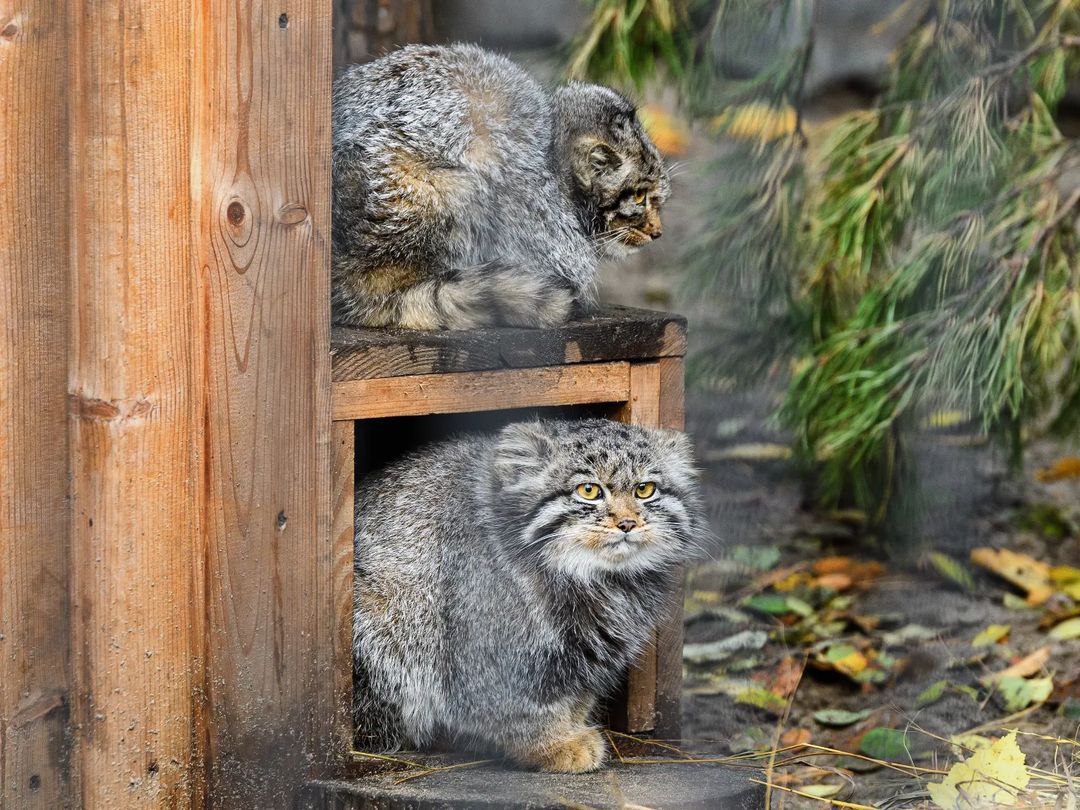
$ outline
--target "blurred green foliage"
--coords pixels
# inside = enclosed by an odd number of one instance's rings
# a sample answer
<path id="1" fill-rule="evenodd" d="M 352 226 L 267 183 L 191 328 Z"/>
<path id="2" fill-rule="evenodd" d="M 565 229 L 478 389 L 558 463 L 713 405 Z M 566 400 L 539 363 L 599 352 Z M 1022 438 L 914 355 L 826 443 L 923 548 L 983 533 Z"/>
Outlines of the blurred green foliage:
<path id="1" fill-rule="evenodd" d="M 708 201 L 711 223 L 688 254 L 687 291 L 724 307 L 709 329 L 710 345 L 691 360 L 697 377 L 718 382 L 753 379 L 778 369 L 789 376 L 781 417 L 794 430 L 799 458 L 822 506 L 857 506 L 876 524 L 899 516 L 911 478 L 909 436 L 934 410 L 961 409 L 986 433 L 1003 439 L 1017 467 L 1024 438 L 1034 431 L 1080 433 L 1080 267 L 1077 257 L 1080 192 L 1063 181 L 1068 171 L 1080 168 L 1080 147 L 1057 128 L 1056 113 L 1070 79 L 1076 80 L 1080 47 L 1080 5 L 1073 0 L 907 0 L 885 24 L 908 26 L 884 89 L 872 106 L 829 120 L 808 137 L 803 118 L 805 77 L 814 43 L 815 11 L 813 0 L 725 1 L 678 7 L 664 18 L 689 26 L 670 33 L 689 56 L 678 64 L 687 112 L 722 141 L 714 198 Z M 634 41 L 627 40 L 617 63 L 635 61 Z M 771 59 L 745 57 L 762 51 L 771 42 Z M 626 73 L 639 84 L 644 72 Z"/>

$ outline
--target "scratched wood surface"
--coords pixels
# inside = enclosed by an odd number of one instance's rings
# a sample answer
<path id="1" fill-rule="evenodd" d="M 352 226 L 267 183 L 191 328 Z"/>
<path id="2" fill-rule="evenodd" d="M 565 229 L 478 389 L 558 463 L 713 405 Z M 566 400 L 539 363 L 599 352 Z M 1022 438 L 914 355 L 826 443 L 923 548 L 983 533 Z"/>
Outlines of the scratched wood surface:
<path id="1" fill-rule="evenodd" d="M 629 671 L 623 693 L 613 706 L 611 714 L 611 723 L 617 730 L 633 733 L 651 731 L 655 728 L 658 653 L 655 638 L 634 667 Z M 618 420 L 647 427 L 659 427 L 661 417 L 661 368 L 658 361 L 631 364 L 630 395 L 627 401 L 613 416 Z"/>
<path id="2" fill-rule="evenodd" d="M 332 529 L 334 548 L 333 590 L 336 596 L 333 647 L 333 667 L 335 710 L 334 723 L 334 735 L 338 753 L 345 759 L 345 753 L 352 748 L 353 734 L 352 707 L 353 703 L 352 654 L 355 512 L 356 429 L 354 421 L 335 421 L 332 430 Z"/>
<path id="3" fill-rule="evenodd" d="M 0 640 L 0 808 L 55 808 L 67 803 L 69 782 L 64 747 L 68 713 L 67 648 L 68 625 L 66 369 L 68 298 L 68 208 L 66 19 L 44 0 L 0 0 L 0 197 L 0 374 Z"/>
<path id="4" fill-rule="evenodd" d="M 685 569 L 678 571 L 678 582 L 669 613 L 661 622 L 657 631 L 656 697 L 655 702 L 655 737 L 662 739 L 678 739 L 681 734 L 681 703 L 683 680 L 683 657 L 684 627 L 683 616 Z M 680 431 L 684 429 L 684 362 L 682 358 L 665 358 L 658 361 L 660 379 L 659 426 Z"/>
<path id="5" fill-rule="evenodd" d="M 196 800 L 197 782 L 191 779 L 193 698 L 200 677 L 188 660 L 198 638 L 198 593 L 194 577 L 196 542 L 200 529 L 198 376 L 192 328 L 196 303 L 190 246 L 189 132 L 191 27 L 176 22 L 189 19 L 190 5 L 180 0 L 138 5 L 121 0 L 77 0 L 67 6 L 73 46 L 63 56 L 72 65 L 70 134 L 72 217 L 69 414 L 72 491 L 71 531 L 73 719 L 80 790 L 76 804 L 89 808 L 185 806 Z"/>
<path id="6" fill-rule="evenodd" d="M 333 744 L 335 682 L 333 666 L 338 600 L 334 593 L 334 546 L 331 530 L 328 271 L 331 44 L 331 3 L 321 0 L 272 3 L 259 0 L 206 0 L 195 11 L 195 71 L 196 242 L 204 318 L 207 412 L 205 490 L 207 517 L 208 684 L 206 730 L 216 802 L 232 806 L 284 806 L 302 771 L 327 760 Z"/>
<path id="7" fill-rule="evenodd" d="M 430 332 L 396 329 L 358 329 L 337 326 L 332 331 L 334 381 L 510 368 L 522 368 L 620 360 L 635 360 L 684 355 L 686 351 L 686 323 L 684 317 L 667 313 L 611 305 L 602 307 L 594 316 L 559 327 L 541 330 L 506 328 Z"/>
<path id="8" fill-rule="evenodd" d="M 333 415 L 336 420 L 488 411 L 517 408 L 619 402 L 628 398 L 630 387 L 630 363 L 618 362 L 581 364 L 550 368 L 536 368 L 395 377 L 338 382 L 333 384 Z"/>

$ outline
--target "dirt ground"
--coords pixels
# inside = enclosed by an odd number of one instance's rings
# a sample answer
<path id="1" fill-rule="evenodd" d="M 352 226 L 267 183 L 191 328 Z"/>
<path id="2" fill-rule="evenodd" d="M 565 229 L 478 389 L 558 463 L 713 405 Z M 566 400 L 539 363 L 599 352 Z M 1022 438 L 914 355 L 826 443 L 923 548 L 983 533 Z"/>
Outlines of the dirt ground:
<path id="1" fill-rule="evenodd" d="M 969 561 L 974 547 L 1006 548 L 1063 571 L 1080 565 L 1080 477 L 1040 482 L 1038 473 L 1078 450 L 1043 441 L 1030 447 L 1022 481 L 1005 477 L 1000 453 L 965 432 L 963 424 L 928 430 L 917 446 L 922 494 L 920 517 L 906 546 L 887 548 L 846 515 L 816 516 L 803 507 L 799 481 L 782 455 L 786 440 L 769 418 L 772 395 L 693 391 L 688 396 L 688 429 L 695 438 L 714 533 L 705 558 L 690 571 L 687 592 L 683 751 L 719 756 L 775 749 L 773 780 L 777 785 L 841 801 L 884 808 L 928 806 L 927 782 L 939 781 L 953 762 L 972 753 L 949 743 L 954 735 L 976 733 L 992 741 L 1014 727 L 1028 767 L 1054 773 L 1019 796 L 1021 805 L 1068 807 L 1069 774 L 1080 774 L 1080 640 L 1057 640 L 1049 628 L 1080 612 L 1080 602 L 1056 591 L 1034 606 L 1025 605 L 1026 591 Z M 993 675 L 1018 661 L 1031 696 L 1006 695 L 1008 684 Z M 772 793 L 772 807 L 823 807 L 821 799 L 802 798 L 777 788 Z M 897 768 L 807 747 L 818 746 L 897 763 Z M 769 762 L 767 754 L 749 761 L 761 767 Z"/>

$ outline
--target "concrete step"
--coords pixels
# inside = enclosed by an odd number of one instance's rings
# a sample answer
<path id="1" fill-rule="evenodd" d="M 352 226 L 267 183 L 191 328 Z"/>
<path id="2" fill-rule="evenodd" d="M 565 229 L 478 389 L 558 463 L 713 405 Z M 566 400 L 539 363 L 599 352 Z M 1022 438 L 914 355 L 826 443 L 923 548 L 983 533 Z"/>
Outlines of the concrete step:
<path id="1" fill-rule="evenodd" d="M 461 808 L 506 808 L 510 810 L 538 810 L 576 808 L 604 810 L 633 806 L 655 810 L 760 810 L 764 805 L 764 787 L 749 780 L 761 774 L 749 769 L 736 769 L 709 763 L 636 763 L 631 759 L 586 775 L 558 775 L 523 771 L 488 765 L 435 772 L 400 783 L 404 773 L 394 772 L 347 780 L 323 780 L 307 783 L 298 804 L 300 810 L 454 810 Z"/>

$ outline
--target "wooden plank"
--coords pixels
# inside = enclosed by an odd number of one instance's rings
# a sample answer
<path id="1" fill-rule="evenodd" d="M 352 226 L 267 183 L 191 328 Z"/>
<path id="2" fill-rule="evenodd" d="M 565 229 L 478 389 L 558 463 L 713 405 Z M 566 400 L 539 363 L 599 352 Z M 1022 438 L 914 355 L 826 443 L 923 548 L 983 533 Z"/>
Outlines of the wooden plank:
<path id="1" fill-rule="evenodd" d="M 685 570 L 678 572 L 678 585 L 672 601 L 671 611 L 657 629 L 656 715 L 655 737 L 676 740 L 681 736 L 681 704 L 683 680 L 683 656 L 684 630 L 683 615 Z M 678 430 L 684 430 L 684 364 L 682 358 L 666 358 L 658 361 L 660 378 L 659 425 L 663 427 Z"/>
<path id="2" fill-rule="evenodd" d="M 629 672 L 624 694 L 612 713 L 612 721 L 619 731 L 634 733 L 654 730 L 655 725 L 657 671 L 658 661 L 655 639 L 646 650 L 641 659 Z M 613 415 L 618 420 L 647 427 L 659 427 L 661 404 L 660 390 L 661 382 L 661 369 L 658 362 L 632 364 L 631 369 L 629 400 Z"/>
<path id="3" fill-rule="evenodd" d="M 561 367 L 425 375 L 339 382 L 333 385 L 333 416 L 335 420 L 485 411 L 516 408 L 614 402 L 627 400 L 630 390 L 630 364 L 623 362 L 573 365 Z"/>
<path id="4" fill-rule="evenodd" d="M 339 753 L 343 754 L 351 749 L 353 736 L 352 708 L 353 694 L 352 657 L 355 508 L 355 470 L 356 462 L 355 423 L 351 421 L 334 421 L 331 448 L 332 460 L 332 535 L 334 542 L 334 564 L 333 587 L 335 595 L 336 619 L 333 628 L 333 668 L 335 703 L 334 733 Z"/>
<path id="5" fill-rule="evenodd" d="M 189 806 L 197 801 L 198 783 L 192 779 L 194 699 L 202 677 L 191 661 L 201 622 L 196 576 L 200 512 L 200 377 L 193 330 L 196 302 L 189 224 L 191 211 L 189 132 L 192 37 L 189 3 L 177 0 L 137 5 L 123 0 L 73 0 L 62 13 L 53 5 L 48 20 L 67 12 L 73 45 L 63 56 L 71 64 L 71 331 L 69 405 L 72 508 L 71 532 L 73 720 L 80 791 L 74 804 L 88 808 Z M 42 209 L 36 214 L 49 220 L 57 212 Z"/>
<path id="6" fill-rule="evenodd" d="M 359 329 L 336 327 L 333 331 L 333 377 L 335 381 L 511 368 L 523 368 L 624 360 L 635 360 L 684 355 L 686 350 L 686 323 L 680 315 L 608 305 L 593 317 L 548 330 L 515 329 L 511 328 L 428 332 L 409 330 Z"/>
<path id="7" fill-rule="evenodd" d="M 70 187 L 67 150 L 68 66 L 67 18 L 46 0 L 0 0 L 0 149 L 0 290 L 0 569 L 4 581 L 0 589 L 0 807 L 49 809 L 72 804 L 66 750 L 68 707 L 68 530 L 66 409 L 68 318 L 68 191 Z"/>
<path id="8" fill-rule="evenodd" d="M 207 740 L 215 805 L 288 807 L 300 773 L 331 758 L 335 717 L 334 643 L 338 613 L 330 510 L 329 335 L 329 201 L 331 42 L 331 3 L 321 0 L 206 0 L 195 5 L 194 92 L 195 240 L 201 288 L 206 372 L 206 468 L 208 632 Z"/>

